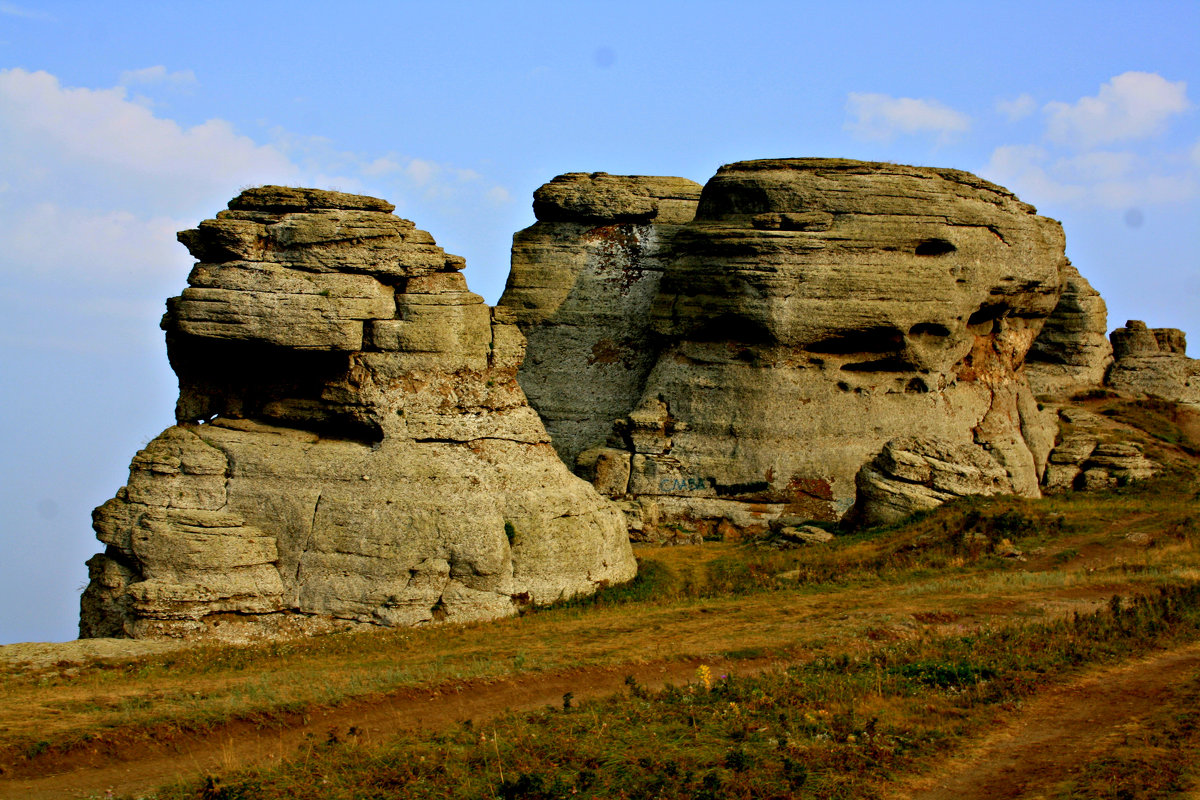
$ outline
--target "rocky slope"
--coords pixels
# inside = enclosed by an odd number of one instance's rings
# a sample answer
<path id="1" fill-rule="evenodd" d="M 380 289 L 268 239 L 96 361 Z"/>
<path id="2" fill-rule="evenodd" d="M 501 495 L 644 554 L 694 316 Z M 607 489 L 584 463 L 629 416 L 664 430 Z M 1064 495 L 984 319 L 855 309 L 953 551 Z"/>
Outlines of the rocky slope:
<path id="1" fill-rule="evenodd" d="M 594 384 L 522 370 L 521 382 L 540 413 L 548 414 L 540 397 L 557 392 L 555 404 L 585 418 L 563 453 L 580 452 L 576 467 L 607 494 L 623 500 L 633 528 L 649 538 L 761 529 L 781 515 L 834 521 L 848 514 L 873 478 L 858 473 L 897 437 L 927 453 L 958 454 L 996 490 L 1036 496 L 1057 426 L 1054 414 L 1039 409 L 1023 370 L 1026 354 L 1072 278 L 1060 226 L 1001 188 L 961 171 L 826 159 L 747 161 L 723 167 L 703 189 L 695 216 L 658 239 L 656 262 L 662 270 L 653 298 L 639 297 L 639 308 L 648 306 L 647 326 L 626 338 L 621 351 L 652 355 L 652 364 L 627 371 L 619 402 L 594 402 Z M 581 308 L 596 294 L 585 278 L 571 282 L 552 252 L 529 254 L 518 247 L 533 234 L 525 232 L 516 239 L 513 276 L 499 306 L 521 311 L 517 321 L 530 336 L 529 364 L 555 358 L 533 327 L 551 320 L 558 307 L 534 289 L 554 281 Z M 559 249 L 584 248 L 577 234 L 563 230 Z M 605 214 L 603 197 L 587 202 Z M 631 376 L 646 373 L 634 392 Z M 575 178 L 576 193 L 589 188 Z"/>
<path id="2" fill-rule="evenodd" d="M 134 457 L 128 484 L 94 513 L 94 528 L 107 549 L 89 561 L 90 582 L 82 598 L 81 636 L 199 635 L 226 638 L 322 630 L 364 624 L 403 625 L 494 617 L 631 578 L 636 570 L 620 512 L 563 467 L 515 379 L 524 341 L 509 315 L 466 290 L 461 259 L 445 254 L 428 234 L 391 214 L 392 206 L 378 199 L 325 191 L 264 187 L 243 192 L 218 216 L 179 236 L 199 262 L 163 320 L 171 363 L 181 381 L 176 424 Z"/>

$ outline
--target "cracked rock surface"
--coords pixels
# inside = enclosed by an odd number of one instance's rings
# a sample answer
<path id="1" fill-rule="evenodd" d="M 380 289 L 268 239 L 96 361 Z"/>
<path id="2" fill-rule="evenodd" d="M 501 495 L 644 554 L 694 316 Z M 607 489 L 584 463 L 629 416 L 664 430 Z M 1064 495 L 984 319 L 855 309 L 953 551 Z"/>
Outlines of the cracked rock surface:
<path id="1" fill-rule="evenodd" d="M 621 511 L 562 465 L 515 379 L 525 343 L 509 312 L 490 308 L 465 286 L 460 258 L 443 253 L 429 234 L 390 213 L 393 206 L 379 199 L 318 190 L 265 187 L 244 191 L 214 218 L 178 236 L 199 261 L 163 319 L 170 361 L 181 382 L 176 424 L 134 456 L 128 484 L 94 513 L 94 528 L 107 549 L 88 561 L 90 581 L 81 601 L 81 637 L 204 636 L 231 640 L 369 625 L 402 625 L 490 618 L 632 578 L 636 570 Z"/>
<path id="2" fill-rule="evenodd" d="M 703 187 L 693 219 L 670 219 L 670 230 L 653 229 L 656 284 L 637 296 L 637 325 L 613 325 L 619 347 L 594 353 L 628 363 L 619 392 L 601 393 L 588 380 L 574 382 L 526 367 L 520 379 L 538 412 L 571 422 L 547 424 L 558 448 L 607 495 L 622 499 L 640 539 L 676 536 L 681 529 L 715 536 L 731 526 L 753 535 L 781 516 L 838 521 L 856 504 L 858 471 L 898 437 L 915 437 L 922 451 L 954 453 L 949 463 L 983 464 L 986 489 L 1036 496 L 1057 425 L 1053 414 L 1039 409 L 1024 371 L 1025 358 L 1070 278 L 1061 227 L 1002 188 L 962 171 L 832 159 L 780 159 L 727 164 Z M 514 241 L 514 271 L 501 305 L 511 308 L 530 341 L 528 365 L 552 360 L 573 329 L 562 309 L 585 308 L 601 295 L 588 271 L 565 267 L 560 253 L 582 251 L 591 232 L 562 228 Z M 557 191 L 592 219 L 616 193 L 578 177 L 562 176 L 538 192 Z M 656 223 L 635 199 L 617 198 L 611 217 Z M 598 304 L 614 319 L 622 307 L 615 296 Z"/>

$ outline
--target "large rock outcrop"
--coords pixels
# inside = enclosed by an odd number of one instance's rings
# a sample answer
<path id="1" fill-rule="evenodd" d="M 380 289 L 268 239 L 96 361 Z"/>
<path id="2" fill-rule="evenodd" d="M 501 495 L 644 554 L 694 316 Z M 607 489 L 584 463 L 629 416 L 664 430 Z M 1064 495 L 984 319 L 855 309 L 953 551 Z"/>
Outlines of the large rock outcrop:
<path id="1" fill-rule="evenodd" d="M 1138 396 L 1153 396 L 1177 402 L 1200 404 L 1200 361 L 1186 357 L 1186 338 L 1183 331 L 1171 328 L 1149 329 L 1143 321 L 1129 320 L 1125 327 L 1115 329 L 1111 335 L 1114 360 L 1106 379 L 1107 384 L 1120 393 Z"/>
<path id="2" fill-rule="evenodd" d="M 94 513 L 95 530 L 107 549 L 88 562 L 91 580 L 82 598 L 81 636 L 201 635 L 228 638 L 286 632 L 309 632 L 363 624 L 402 625 L 494 617 L 631 578 L 636 570 L 620 511 L 564 468 L 515 379 L 524 340 L 508 314 L 466 290 L 461 259 L 445 254 L 428 234 L 390 213 L 393 206 L 377 199 L 325 191 L 264 187 L 243 192 L 222 213 L 179 236 L 199 262 L 163 320 L 171 363 L 180 380 L 177 422 L 134 457 L 128 484 Z"/>
<path id="3" fill-rule="evenodd" d="M 695 217 L 662 237 L 655 256 L 663 272 L 649 307 L 647 332 L 622 348 L 654 356 L 637 391 L 621 390 L 621 403 L 594 403 L 590 384 L 521 372 L 521 380 L 539 413 L 547 413 L 540 398 L 556 390 L 587 421 L 565 452 L 581 451 L 576 464 L 607 494 L 622 499 L 645 530 L 716 532 L 723 526 L 761 529 L 780 516 L 842 519 L 855 502 L 857 472 L 897 437 L 927 441 L 931 452 L 970 448 L 999 479 L 1000 490 L 1035 496 L 1056 429 L 1053 415 L 1039 410 L 1023 371 L 1026 353 L 1058 303 L 1068 272 L 1061 227 L 1000 187 L 961 171 L 826 159 L 747 161 L 723 167 L 703 189 Z M 514 273 L 500 306 L 523 310 L 517 321 L 530 336 L 529 364 L 553 357 L 533 327 L 552 320 L 558 306 L 527 288 L 558 281 L 558 293 L 586 308 L 595 292 L 586 279 L 573 282 L 548 251 L 541 264 L 520 251 L 518 238 Z M 565 249 L 583 247 L 568 230 Z M 578 194 L 589 187 L 567 176 Z"/>

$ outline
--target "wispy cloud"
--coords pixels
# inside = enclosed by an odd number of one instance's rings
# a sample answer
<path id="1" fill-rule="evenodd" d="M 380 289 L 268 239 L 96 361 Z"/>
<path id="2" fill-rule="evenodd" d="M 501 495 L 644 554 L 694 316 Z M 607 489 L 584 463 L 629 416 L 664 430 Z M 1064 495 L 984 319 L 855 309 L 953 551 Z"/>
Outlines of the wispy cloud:
<path id="1" fill-rule="evenodd" d="M 934 134 L 943 141 L 970 129 L 970 117 L 950 108 L 935 100 L 910 98 L 898 98 L 883 94 L 863 93 L 849 93 L 847 103 L 848 120 L 843 127 L 857 137 L 870 140 L 888 141 L 899 135 Z"/>
<path id="2" fill-rule="evenodd" d="M 1043 108 L 1048 118 L 1047 136 L 1057 143 L 1083 148 L 1116 142 L 1141 139 L 1163 132 L 1169 118 L 1191 108 L 1184 81 L 1171 82 L 1156 73 L 1126 72 L 1103 84 L 1096 96 L 1083 97 L 1073 103 L 1050 102 Z"/>
<path id="3" fill-rule="evenodd" d="M 995 106 L 997 111 L 1006 117 L 1011 123 L 1027 117 L 1034 113 L 1037 107 L 1035 100 L 1030 94 L 1024 93 L 1010 100 L 1004 99 L 997 100 Z"/>
<path id="4" fill-rule="evenodd" d="M 162 64 L 137 70 L 125 71 L 121 73 L 119 80 L 120 85 L 124 86 L 141 85 L 165 85 L 177 87 L 193 86 L 198 82 L 192 69 L 170 72 Z"/>
<path id="5" fill-rule="evenodd" d="M 45 12 L 25 8 L 9 2 L 0 2 L 0 15 L 9 16 L 33 20 L 44 21 L 53 21 L 53 17 Z"/>

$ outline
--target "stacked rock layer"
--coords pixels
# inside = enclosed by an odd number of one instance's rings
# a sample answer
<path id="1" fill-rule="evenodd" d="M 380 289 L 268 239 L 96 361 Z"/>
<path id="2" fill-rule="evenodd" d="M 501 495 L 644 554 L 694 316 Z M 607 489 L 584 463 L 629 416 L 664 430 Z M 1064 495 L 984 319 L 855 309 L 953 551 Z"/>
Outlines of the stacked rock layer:
<path id="1" fill-rule="evenodd" d="M 593 385 L 552 378 L 529 367 L 552 355 L 533 334 L 521 382 L 555 437 L 557 408 L 594 409 L 591 423 L 565 450 L 580 453 L 576 467 L 608 495 L 622 499 L 634 529 L 651 539 L 677 531 L 706 535 L 726 529 L 761 530 L 775 517 L 842 520 L 860 498 L 855 514 L 871 519 L 922 507 L 939 486 L 971 483 L 953 473 L 969 473 L 982 490 L 1037 495 L 1057 425 L 1052 413 L 1040 411 L 1023 370 L 1026 355 L 1071 277 L 1061 227 L 1003 189 L 965 172 L 829 159 L 747 161 L 723 167 L 702 191 L 695 216 L 659 238 L 656 260 L 661 272 L 644 328 L 624 339 L 624 350 L 652 356 L 637 391 L 621 390 L 621 402 L 595 402 Z M 585 308 L 595 294 L 582 270 L 573 285 L 551 250 L 520 249 L 539 230 L 537 225 L 517 236 L 513 274 L 500 306 L 514 309 L 527 334 L 559 308 L 535 289 L 558 280 L 557 294 Z M 611 213 L 599 192 L 586 201 L 592 219 Z M 572 202 L 583 206 L 584 180 L 565 175 L 542 190 L 568 181 L 577 189 Z M 557 235 L 558 250 L 584 247 L 566 230 Z M 552 408 L 537 399 L 555 392 L 559 395 Z M 919 472 L 926 486 L 905 491 Z"/>
<path id="2" fill-rule="evenodd" d="M 81 636 L 202 635 L 229 638 L 294 631 L 310 632 L 364 624 L 403 625 L 494 617 L 631 578 L 636 570 L 620 511 L 564 468 L 515 378 L 525 341 L 509 315 L 466 290 L 459 258 L 445 254 L 428 234 L 391 214 L 393 206 L 378 199 L 325 191 L 264 187 L 243 192 L 222 213 L 179 236 L 199 262 L 163 320 L 171 363 L 180 380 L 177 422 L 134 457 L 128 485 L 94 513 L 94 527 L 107 550 L 88 561 L 91 579 L 82 599 Z"/>

